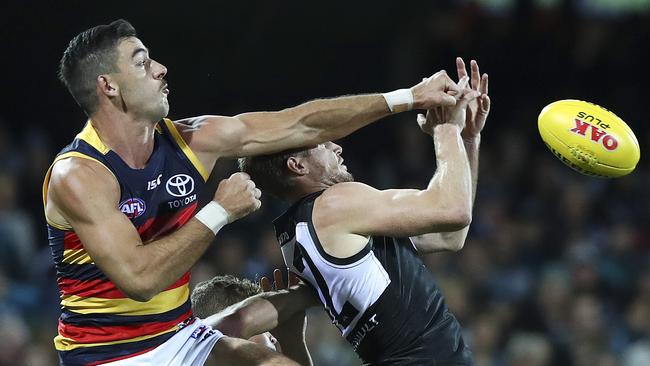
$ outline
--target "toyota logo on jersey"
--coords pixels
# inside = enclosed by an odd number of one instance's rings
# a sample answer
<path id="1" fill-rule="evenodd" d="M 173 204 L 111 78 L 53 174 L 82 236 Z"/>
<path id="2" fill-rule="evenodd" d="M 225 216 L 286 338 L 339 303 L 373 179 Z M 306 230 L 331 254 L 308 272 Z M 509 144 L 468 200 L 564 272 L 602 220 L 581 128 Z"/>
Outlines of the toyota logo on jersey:
<path id="1" fill-rule="evenodd" d="M 146 207 L 145 203 L 142 199 L 138 198 L 130 198 L 121 202 L 119 206 L 120 211 L 124 213 L 129 219 L 133 219 L 138 217 L 142 215 L 146 211 Z"/>
<path id="2" fill-rule="evenodd" d="M 194 190 L 194 181 L 192 177 L 188 175 L 184 174 L 177 174 L 168 179 L 166 183 L 166 189 L 169 194 L 175 197 L 183 197 L 193 192 Z"/>

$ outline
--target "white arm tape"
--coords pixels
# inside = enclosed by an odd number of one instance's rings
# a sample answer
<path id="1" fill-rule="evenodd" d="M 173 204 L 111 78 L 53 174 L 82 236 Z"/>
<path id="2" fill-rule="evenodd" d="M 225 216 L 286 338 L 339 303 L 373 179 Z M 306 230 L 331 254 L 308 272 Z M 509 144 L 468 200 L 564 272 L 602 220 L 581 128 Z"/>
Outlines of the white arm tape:
<path id="1" fill-rule="evenodd" d="M 413 109 L 413 95 L 411 89 L 400 89 L 387 93 L 383 93 L 382 96 L 384 97 L 389 108 L 392 113 L 398 113 L 411 110 Z"/>
<path id="2" fill-rule="evenodd" d="M 226 210 L 220 205 L 216 201 L 211 201 L 198 212 L 194 217 L 206 226 L 216 235 L 220 229 L 228 223 L 228 214 Z"/>

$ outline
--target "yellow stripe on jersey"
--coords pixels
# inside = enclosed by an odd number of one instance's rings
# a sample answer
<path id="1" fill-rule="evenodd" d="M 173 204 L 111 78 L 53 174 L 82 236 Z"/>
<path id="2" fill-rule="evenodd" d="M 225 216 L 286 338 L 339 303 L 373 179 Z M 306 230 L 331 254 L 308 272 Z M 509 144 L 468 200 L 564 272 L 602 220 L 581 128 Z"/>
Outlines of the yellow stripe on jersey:
<path id="1" fill-rule="evenodd" d="M 77 134 L 75 138 L 83 140 L 96 149 L 102 154 L 105 155 L 110 149 L 102 142 L 93 126 L 92 125 L 92 121 L 89 119 L 81 132 Z"/>
<path id="2" fill-rule="evenodd" d="M 53 166 L 59 161 L 68 158 L 72 157 L 76 157 L 91 160 L 96 162 L 105 168 L 115 177 L 114 173 L 105 165 L 97 159 L 76 151 L 71 151 L 57 156 L 50 166 L 45 176 L 42 190 L 43 204 L 45 212 L 45 216 L 47 223 L 51 226 L 56 228 L 60 230 L 70 230 L 71 226 L 67 223 L 57 223 L 53 221 L 48 217 L 46 208 L 47 202 L 47 195 L 51 173 Z"/>
<path id="3" fill-rule="evenodd" d="M 109 299 L 93 297 L 81 297 L 74 295 L 63 296 L 60 304 L 70 311 L 82 314 L 108 314 L 132 316 L 141 315 L 154 315 L 169 311 L 177 308 L 184 304 L 189 297 L 189 285 L 186 284 L 182 286 L 162 292 L 146 302 L 139 302 L 129 298 Z"/>
<path id="4" fill-rule="evenodd" d="M 165 118 L 163 120 L 167 127 L 170 131 L 174 139 L 187 157 L 192 163 L 204 179 L 206 182 L 209 177 L 209 172 L 205 168 L 195 154 L 187 144 L 182 137 L 171 120 Z"/>
<path id="5" fill-rule="evenodd" d="M 82 343 L 76 343 L 74 340 L 58 335 L 54 338 L 54 344 L 57 351 L 68 351 L 83 347 L 87 347 L 102 346 L 118 344 L 135 342 L 144 340 L 156 337 L 160 335 L 168 333 L 177 331 L 180 327 L 177 325 L 169 329 L 155 334 L 136 337 L 128 339 L 113 341 L 109 342 L 91 343 L 86 344 Z"/>
<path id="6" fill-rule="evenodd" d="M 83 249 L 70 249 L 64 250 L 63 257 L 63 263 L 76 264 L 95 264 L 94 262 L 87 252 Z"/>

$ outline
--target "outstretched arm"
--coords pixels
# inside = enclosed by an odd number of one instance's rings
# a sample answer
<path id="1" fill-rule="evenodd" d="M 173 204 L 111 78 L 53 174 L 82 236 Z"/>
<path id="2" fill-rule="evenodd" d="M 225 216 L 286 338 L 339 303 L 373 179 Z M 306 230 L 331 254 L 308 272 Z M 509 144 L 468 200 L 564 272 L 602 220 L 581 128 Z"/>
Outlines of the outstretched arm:
<path id="1" fill-rule="evenodd" d="M 207 323 L 229 336 L 247 339 L 254 335 L 270 331 L 296 314 L 302 312 L 309 307 L 318 305 L 311 289 L 304 285 L 299 285 L 282 290 L 267 292 L 251 297 L 229 307 L 220 312 L 205 319 Z"/>
<path id="2" fill-rule="evenodd" d="M 475 199 L 477 184 L 479 164 L 479 149 L 481 137 L 481 132 L 485 125 L 490 109 L 490 99 L 488 95 L 488 75 L 484 74 L 481 76 L 477 62 L 472 60 L 470 65 L 471 71 L 471 88 L 481 93 L 480 97 L 468 104 L 466 116 L 466 122 L 465 127 L 462 132 L 462 136 L 470 167 L 472 179 L 472 205 Z M 423 254 L 442 251 L 458 251 L 463 247 L 470 227 L 466 227 L 459 231 L 438 233 L 429 233 L 411 238 L 418 251 Z M 467 76 L 465 65 L 460 56 L 456 61 L 458 75 L 459 79 Z M 434 118 L 433 114 L 429 113 L 426 118 Z M 417 117 L 421 120 L 424 116 L 420 115 Z"/>
<path id="3" fill-rule="evenodd" d="M 462 96 L 457 105 L 444 116 L 444 122 L 423 126 L 432 130 L 437 162 L 437 169 L 426 189 L 422 190 L 406 189 L 378 190 L 364 184 L 353 182 L 337 184 L 327 189 L 314 203 L 313 221 L 321 242 L 328 254 L 338 257 L 347 257 L 356 253 L 367 243 L 367 236 L 378 235 L 397 237 L 409 237 L 432 232 L 457 231 L 468 225 L 471 218 L 471 179 L 468 161 L 460 133 L 465 120 L 464 112 L 468 101 L 476 97 L 477 93 L 470 92 Z"/>
<path id="4" fill-rule="evenodd" d="M 366 125 L 390 114 L 412 109 L 425 109 L 441 105 L 455 105 L 455 95 L 461 91 L 445 72 L 439 72 L 410 88 L 391 93 L 348 96 L 330 99 L 318 99 L 290 108 L 275 112 L 257 112 L 241 114 L 233 117 L 215 116 L 203 116 L 177 121 L 176 125 L 185 140 L 206 167 L 210 169 L 218 157 L 237 157 L 267 154 L 294 148 L 316 145 L 323 142 L 340 138 Z"/>

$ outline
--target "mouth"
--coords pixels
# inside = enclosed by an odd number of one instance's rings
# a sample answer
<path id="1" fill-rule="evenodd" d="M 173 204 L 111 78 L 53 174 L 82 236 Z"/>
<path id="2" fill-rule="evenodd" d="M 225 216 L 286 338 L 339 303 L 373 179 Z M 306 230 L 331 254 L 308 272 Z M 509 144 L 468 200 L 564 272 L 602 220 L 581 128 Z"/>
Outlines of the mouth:
<path id="1" fill-rule="evenodd" d="M 161 91 L 162 93 L 166 95 L 168 95 L 170 91 L 169 92 L 168 83 L 166 83 L 162 86 Z"/>

